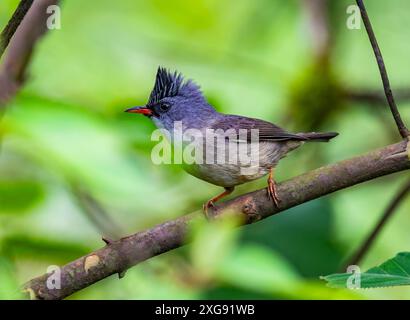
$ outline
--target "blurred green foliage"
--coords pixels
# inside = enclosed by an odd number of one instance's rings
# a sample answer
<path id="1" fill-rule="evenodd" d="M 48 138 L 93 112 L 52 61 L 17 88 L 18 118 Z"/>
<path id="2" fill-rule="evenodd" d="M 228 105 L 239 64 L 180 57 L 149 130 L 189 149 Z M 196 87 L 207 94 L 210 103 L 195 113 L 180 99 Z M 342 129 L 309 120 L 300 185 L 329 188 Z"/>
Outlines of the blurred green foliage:
<path id="1" fill-rule="evenodd" d="M 332 67 L 327 63 L 321 61 L 309 66 L 302 70 L 300 75 L 296 75 L 294 81 L 290 84 L 289 93 L 289 112 L 294 122 L 294 126 L 300 130 L 309 131 L 316 131 L 325 125 L 329 126 L 333 119 L 339 114 L 344 111 L 343 90 L 342 86 L 338 82 L 338 78 L 333 72 Z"/>
<path id="2" fill-rule="evenodd" d="M 282 161 L 277 170 L 277 180 L 281 181 L 324 164 L 340 160 L 393 142 L 395 138 L 386 133 L 394 124 L 387 110 L 340 99 L 340 91 L 349 88 L 381 89 L 377 68 L 365 31 L 346 29 L 346 7 L 353 2 L 345 0 L 330 4 L 332 45 L 328 65 L 322 69 L 312 53 L 312 40 L 307 28 L 306 15 L 300 1 L 260 0 L 256 1 L 208 0 L 186 1 L 149 0 L 91 1 L 70 0 L 62 2 L 62 29 L 48 32 L 37 47 L 30 68 L 30 75 L 23 89 L 11 103 L 1 123 L 0 186 L 0 299 L 19 298 L 18 285 L 34 276 L 44 273 L 49 265 L 62 264 L 101 246 L 101 230 L 78 205 L 69 186 L 74 182 L 89 192 L 105 209 L 126 235 L 199 208 L 203 202 L 221 190 L 191 177 L 176 166 L 154 166 L 150 159 L 151 147 L 150 134 L 154 127 L 148 120 L 123 113 L 125 108 L 145 102 L 152 87 L 156 68 L 160 65 L 179 70 L 200 84 L 209 100 L 220 111 L 262 118 L 297 131 L 309 129 L 339 131 L 340 136 L 328 144 L 306 145 Z M 253 225 L 238 229 L 223 225 L 202 225 L 192 230 L 193 244 L 147 261 L 129 270 L 122 280 L 111 277 L 73 295 L 71 299 L 97 299 L 296 298 L 410 298 L 410 287 L 356 292 L 327 288 L 318 276 L 334 273 L 370 230 L 407 174 L 403 173 L 373 181 L 303 205 Z M 389 71 L 393 87 L 410 87 L 410 75 L 407 71 L 410 27 L 410 3 L 405 0 L 393 0 L 388 3 L 376 0 L 367 4 Z M 410 219 L 404 214 L 410 210 L 410 202 L 406 201 L 380 236 L 363 264 L 363 269 L 378 264 L 399 251 L 408 251 Z M 3 0 L 0 9 L 0 25 L 4 26 L 17 4 L 17 0 Z M 265 186 L 265 179 L 238 187 L 234 195 Z M 410 122 L 410 102 L 400 103 L 404 119 Z"/>
<path id="3" fill-rule="evenodd" d="M 42 184 L 32 181 L 10 180 L 8 181 L 0 181 L 0 206 L 3 214 L 8 213 L 14 214 L 19 213 L 23 213 L 27 211 L 31 208 L 37 203 L 42 200 L 44 193 Z"/>

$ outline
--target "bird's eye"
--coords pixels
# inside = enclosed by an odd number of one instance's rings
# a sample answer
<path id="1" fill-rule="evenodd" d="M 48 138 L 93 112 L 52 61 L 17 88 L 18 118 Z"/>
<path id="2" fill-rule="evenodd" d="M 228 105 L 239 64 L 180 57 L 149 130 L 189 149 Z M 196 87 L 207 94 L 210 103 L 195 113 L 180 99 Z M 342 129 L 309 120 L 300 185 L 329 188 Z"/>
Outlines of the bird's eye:
<path id="1" fill-rule="evenodd" d="M 170 105 L 167 103 L 161 103 L 160 108 L 161 111 L 164 112 L 168 111 L 170 109 Z"/>

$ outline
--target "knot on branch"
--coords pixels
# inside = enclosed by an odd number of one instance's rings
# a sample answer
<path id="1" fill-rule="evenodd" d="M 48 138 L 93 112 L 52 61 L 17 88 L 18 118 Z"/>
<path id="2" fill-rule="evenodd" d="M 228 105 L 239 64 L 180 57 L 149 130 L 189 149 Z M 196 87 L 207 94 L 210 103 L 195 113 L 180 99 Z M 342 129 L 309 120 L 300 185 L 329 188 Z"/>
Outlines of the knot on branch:
<path id="1" fill-rule="evenodd" d="M 242 211 L 246 216 L 247 223 L 251 223 L 262 219 L 262 216 L 258 213 L 257 206 L 254 199 L 252 197 L 248 197 L 244 202 L 243 206 L 242 207 Z"/>

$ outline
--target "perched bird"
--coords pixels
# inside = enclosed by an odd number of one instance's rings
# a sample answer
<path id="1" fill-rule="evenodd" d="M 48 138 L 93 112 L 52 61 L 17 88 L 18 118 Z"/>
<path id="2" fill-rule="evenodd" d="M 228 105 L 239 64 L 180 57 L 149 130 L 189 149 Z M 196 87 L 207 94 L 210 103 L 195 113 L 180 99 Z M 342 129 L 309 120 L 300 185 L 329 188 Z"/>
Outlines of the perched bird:
<path id="1" fill-rule="evenodd" d="M 279 201 L 273 176 L 273 170 L 281 158 L 305 142 L 314 141 L 322 141 L 327 142 L 339 134 L 334 132 L 322 133 L 291 133 L 267 121 L 242 116 L 219 113 L 209 104 L 198 86 L 191 80 L 184 80 L 182 74 L 175 72 L 171 73 L 166 68 L 158 67 L 155 84 L 146 105 L 129 108 L 126 112 L 142 114 L 150 118 L 158 128 L 164 129 L 171 133 L 175 131 L 175 123 L 180 122 L 183 133 L 193 129 L 205 135 L 209 130 L 213 130 L 221 143 L 215 145 L 214 140 L 198 143 L 205 148 L 205 152 L 193 163 L 184 163 L 184 169 L 193 176 L 218 186 L 224 187 L 225 191 L 206 202 L 203 207 L 206 217 L 209 208 L 217 201 L 233 192 L 235 186 L 257 179 L 268 174 L 267 185 L 267 194 L 273 201 L 275 205 L 279 208 Z M 217 156 L 229 149 L 253 157 L 258 161 L 249 161 L 249 157 L 237 157 L 234 162 L 225 154 L 216 161 L 206 161 L 206 155 Z M 240 148 L 231 148 L 239 145 L 246 146 L 239 151 Z M 257 146 L 256 152 L 251 146 Z M 256 133 L 256 137 L 250 133 Z M 246 135 L 240 134 L 245 131 Z"/>

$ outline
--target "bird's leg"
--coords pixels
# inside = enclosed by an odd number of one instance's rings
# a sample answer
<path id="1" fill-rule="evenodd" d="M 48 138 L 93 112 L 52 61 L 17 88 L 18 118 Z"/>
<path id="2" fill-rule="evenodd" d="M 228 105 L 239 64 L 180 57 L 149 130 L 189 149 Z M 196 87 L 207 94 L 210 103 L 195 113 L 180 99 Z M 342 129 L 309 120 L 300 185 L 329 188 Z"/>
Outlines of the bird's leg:
<path id="1" fill-rule="evenodd" d="M 215 207 L 215 204 L 213 204 L 226 196 L 227 196 L 233 192 L 234 191 L 234 187 L 225 187 L 225 191 L 222 193 L 214 197 L 208 201 L 203 205 L 203 212 L 206 218 L 208 219 L 208 209 L 211 207 Z"/>
<path id="2" fill-rule="evenodd" d="M 271 167 L 269 170 L 269 174 L 267 182 L 268 184 L 267 190 L 268 192 L 268 197 L 270 197 L 273 201 L 276 207 L 279 208 L 279 200 L 278 195 L 276 189 L 276 184 L 273 177 L 273 170 Z"/>

